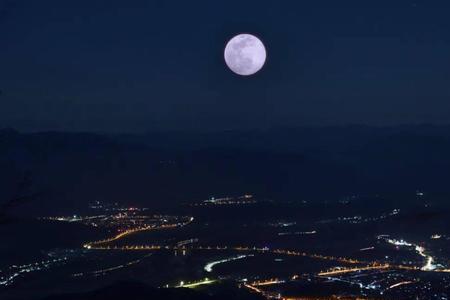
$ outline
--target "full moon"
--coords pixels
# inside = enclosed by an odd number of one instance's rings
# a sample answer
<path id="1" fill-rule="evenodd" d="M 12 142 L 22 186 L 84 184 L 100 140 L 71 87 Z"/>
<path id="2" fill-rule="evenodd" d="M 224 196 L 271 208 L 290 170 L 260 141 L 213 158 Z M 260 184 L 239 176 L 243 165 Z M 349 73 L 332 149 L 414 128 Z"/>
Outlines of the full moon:
<path id="1" fill-rule="evenodd" d="M 252 75 L 259 71 L 264 65 L 266 58 L 266 49 L 260 39 L 250 34 L 239 34 L 231 39 L 227 44 L 225 48 L 224 55 L 225 61 L 228 67 L 236 74 L 244 76 Z"/>

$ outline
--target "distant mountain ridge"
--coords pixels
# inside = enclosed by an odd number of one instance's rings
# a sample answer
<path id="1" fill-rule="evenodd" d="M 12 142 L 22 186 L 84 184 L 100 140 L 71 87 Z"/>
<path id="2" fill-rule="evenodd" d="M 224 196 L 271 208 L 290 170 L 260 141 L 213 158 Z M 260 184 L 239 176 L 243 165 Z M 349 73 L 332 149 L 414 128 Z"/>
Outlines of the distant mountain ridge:
<path id="1" fill-rule="evenodd" d="M 22 133 L 9 129 L 0 131 L 0 199 L 7 199 L 9 191 L 24 172 L 30 173 L 36 189 L 50 191 L 42 209 L 77 208 L 95 200 L 141 204 L 155 208 L 217 196 L 251 193 L 277 200 L 292 200 L 334 198 L 355 194 L 392 193 L 413 193 L 417 190 L 440 193 L 450 193 L 450 188 L 447 182 L 450 177 L 450 126 L 419 125 L 415 126 L 381 127 L 356 126 L 286 129 L 259 131 L 232 131 L 213 133 L 151 133 L 140 135 L 50 132 L 34 133 Z"/>

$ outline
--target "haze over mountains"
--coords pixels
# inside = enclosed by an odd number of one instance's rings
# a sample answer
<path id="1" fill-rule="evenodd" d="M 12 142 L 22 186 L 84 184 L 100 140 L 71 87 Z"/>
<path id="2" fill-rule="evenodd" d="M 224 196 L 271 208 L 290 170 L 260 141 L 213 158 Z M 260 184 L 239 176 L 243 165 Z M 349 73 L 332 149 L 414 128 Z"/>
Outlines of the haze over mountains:
<path id="1" fill-rule="evenodd" d="M 0 186 L 2 203 L 14 196 L 23 177 L 28 175 L 30 183 L 27 189 L 43 192 L 38 206 L 33 212 L 53 210 L 57 211 L 83 207 L 94 200 L 144 205 L 150 207 L 168 206 L 207 198 L 248 193 L 275 200 L 312 201 L 356 195 L 370 195 L 382 193 L 414 195 L 417 190 L 444 195 L 450 193 L 450 188 L 446 180 L 450 175 L 450 126 L 421 125 L 421 126 L 374 127 L 361 126 L 281 129 L 261 131 L 233 131 L 210 133 L 190 133 L 176 132 L 121 135 L 59 132 L 23 133 L 8 129 L 0 130 Z"/>

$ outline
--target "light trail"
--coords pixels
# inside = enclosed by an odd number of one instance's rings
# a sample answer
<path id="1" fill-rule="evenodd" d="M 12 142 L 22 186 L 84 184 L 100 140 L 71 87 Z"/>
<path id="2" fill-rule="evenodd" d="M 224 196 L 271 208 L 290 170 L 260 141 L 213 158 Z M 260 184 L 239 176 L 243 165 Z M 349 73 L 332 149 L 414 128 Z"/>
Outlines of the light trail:
<path id="1" fill-rule="evenodd" d="M 411 284 L 416 282 L 414 281 L 405 281 L 401 282 L 394 284 L 390 286 L 385 290 L 388 290 L 393 289 L 403 285 L 406 285 Z"/>
<path id="2" fill-rule="evenodd" d="M 364 251 L 368 251 L 373 250 L 376 248 L 372 246 L 373 247 L 362 248 L 358 250 L 363 252 Z"/>
<path id="3" fill-rule="evenodd" d="M 94 250 L 110 250 L 131 251 L 146 250 L 148 251 L 157 250 L 168 249 L 172 249 L 169 247 L 165 247 L 158 245 L 127 245 L 125 246 L 89 246 L 89 248 L 87 249 Z"/>
<path id="4" fill-rule="evenodd" d="M 272 285 L 284 283 L 285 281 L 277 279 L 269 279 L 269 280 L 253 282 L 254 283 L 245 283 L 242 285 L 251 291 L 256 293 L 259 294 L 267 299 L 288 299 L 283 297 L 282 298 L 281 294 L 272 292 L 265 291 L 258 287 Z"/>
<path id="5" fill-rule="evenodd" d="M 205 265 L 204 270 L 207 272 L 211 272 L 213 271 L 213 267 L 219 264 L 221 264 L 225 263 L 242 259 L 249 257 L 251 257 L 254 255 L 240 255 L 238 256 L 229 258 L 221 260 L 211 262 Z"/>
<path id="6" fill-rule="evenodd" d="M 182 282 L 175 288 L 195 288 L 199 286 L 205 285 L 209 285 L 217 282 L 217 280 L 215 280 L 206 278 L 202 281 L 190 283 L 186 283 Z"/>
<path id="7" fill-rule="evenodd" d="M 266 286 L 281 284 L 286 282 L 285 280 L 277 279 L 268 279 L 270 280 L 260 281 L 256 281 L 251 283 L 251 285 L 255 287 Z"/>
<path id="8" fill-rule="evenodd" d="M 278 233 L 279 236 L 283 236 L 300 235 L 313 235 L 317 233 L 317 231 L 315 230 L 311 231 L 303 232 L 298 231 L 296 232 L 282 232 Z"/>
<path id="9" fill-rule="evenodd" d="M 131 261 L 127 263 L 112 267 L 104 269 L 88 272 L 77 273 L 72 275 L 74 277 L 79 277 L 89 275 L 104 275 L 107 273 L 135 265 L 139 263 L 144 259 L 148 257 L 153 254 L 148 254 L 141 258 L 136 260 Z"/>
<path id="10" fill-rule="evenodd" d="M 365 271 L 372 270 L 379 270 L 388 269 L 392 267 L 388 264 L 384 264 L 380 265 L 374 265 L 363 267 L 350 268 L 340 269 L 333 270 L 324 272 L 318 273 L 318 276 L 328 276 L 339 275 L 349 273 Z"/>
<path id="11" fill-rule="evenodd" d="M 264 295 L 265 293 L 264 291 L 253 286 L 249 284 L 244 284 L 244 286 L 253 291 L 260 294 Z"/>
<path id="12" fill-rule="evenodd" d="M 250 284 L 245 283 L 242 285 L 251 291 L 252 291 L 258 294 L 259 294 L 267 299 L 283 299 L 280 294 L 270 293 L 263 290 L 257 287 Z"/>
<path id="13" fill-rule="evenodd" d="M 272 253 L 285 255 L 290 256 L 300 256 L 307 257 L 315 259 L 326 260 L 335 261 L 343 263 L 354 264 L 359 264 L 366 263 L 368 262 L 359 261 L 355 259 L 351 259 L 342 257 L 327 256 L 318 254 L 310 254 L 303 252 L 293 250 L 289 250 L 277 249 L 272 251 Z"/>

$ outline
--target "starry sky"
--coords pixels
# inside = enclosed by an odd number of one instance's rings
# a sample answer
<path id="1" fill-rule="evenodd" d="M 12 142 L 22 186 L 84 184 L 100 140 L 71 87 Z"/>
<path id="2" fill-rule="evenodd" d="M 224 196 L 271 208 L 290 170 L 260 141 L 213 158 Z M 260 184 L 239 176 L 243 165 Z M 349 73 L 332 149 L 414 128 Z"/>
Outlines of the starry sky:
<path id="1" fill-rule="evenodd" d="M 0 0 L 0 127 L 10 127 L 26 131 L 54 130 L 120 132 L 141 132 L 157 130 L 188 130 L 199 131 L 355 124 L 388 125 L 419 123 L 450 123 L 450 1 L 347 1 L 323 0 L 307 1 L 241 0 L 213 1 L 135 0 L 131 1 L 101 0 Z M 224 65 L 223 50 L 226 43 L 232 36 L 242 32 L 253 33 L 262 39 L 267 49 L 268 58 L 263 69 L 254 76 L 244 78 L 234 74 Z"/>

